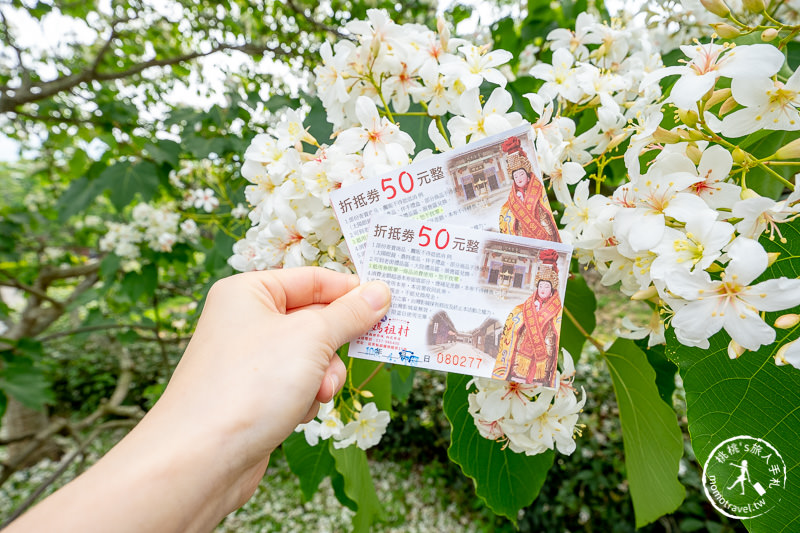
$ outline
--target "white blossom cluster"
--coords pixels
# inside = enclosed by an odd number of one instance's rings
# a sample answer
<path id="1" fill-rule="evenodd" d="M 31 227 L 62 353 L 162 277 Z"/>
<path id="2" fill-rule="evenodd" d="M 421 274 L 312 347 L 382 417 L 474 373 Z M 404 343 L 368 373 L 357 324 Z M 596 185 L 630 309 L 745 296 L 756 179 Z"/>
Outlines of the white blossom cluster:
<path id="1" fill-rule="evenodd" d="M 785 84 L 772 78 L 783 65 L 784 55 L 772 45 L 729 46 L 711 43 L 680 47 L 687 57 L 683 66 L 657 68 L 661 61 L 634 32 L 617 33 L 612 41 L 598 36 L 611 30 L 581 14 L 572 37 L 557 30 L 549 35 L 553 64 L 535 64 L 531 74 L 546 81 L 541 91 L 528 97 L 542 117 L 537 125 L 537 147 L 557 198 L 565 205 L 563 236 L 574 243 L 579 260 L 594 263 L 606 285 L 620 284 L 622 291 L 639 299 L 653 299 L 670 320 L 679 341 L 687 346 L 709 347 L 708 338 L 724 328 L 733 340 L 731 354 L 773 343 L 777 334 L 760 316 L 760 311 L 777 311 L 800 305 L 800 280 L 782 278 L 752 283 L 768 267 L 768 256 L 757 240 L 763 232 L 782 239 L 778 224 L 798 217 L 800 191 L 779 202 L 759 195 L 741 186 L 732 171 L 736 149 L 733 144 L 709 144 L 700 128 L 732 138 L 761 130 L 800 130 L 800 75 L 794 73 Z M 629 178 L 609 197 L 590 193 L 591 181 L 584 180 L 581 165 L 608 157 L 612 149 L 631 135 L 624 158 Z M 595 107 L 598 125 L 575 137 L 573 119 L 551 115 L 554 107 L 567 114 L 573 105 Z M 630 324 L 634 338 L 649 335 L 651 344 L 664 342 L 665 321 L 660 314 L 643 329 Z M 660 128 L 666 103 L 676 107 L 683 123 L 669 131 Z M 680 75 L 667 99 L 663 97 L 658 81 L 670 75 Z M 719 77 L 730 78 L 730 89 L 713 90 Z M 641 167 L 640 156 L 652 151 L 657 154 L 645 169 Z M 615 43 L 601 55 L 596 53 L 610 42 Z M 576 185 L 571 196 L 565 184 Z M 590 51 L 586 45 L 603 43 Z M 613 58 L 605 57 L 616 47 Z M 587 85 L 586 75 L 595 77 Z"/>
<path id="2" fill-rule="evenodd" d="M 316 418 L 310 422 L 298 426 L 294 431 L 303 432 L 306 440 L 310 446 L 316 446 L 320 440 L 334 439 L 334 448 L 344 448 L 354 444 L 361 449 L 365 450 L 379 443 L 390 420 L 390 412 L 379 410 L 375 403 L 369 403 L 357 410 L 350 421 L 345 424 L 341 419 L 339 410 L 335 408 L 333 401 L 321 405 Z"/>
<path id="3" fill-rule="evenodd" d="M 580 401 L 572 384 L 575 374 L 572 358 L 566 350 L 562 350 L 563 356 L 562 371 L 557 374 L 558 389 L 554 390 L 535 385 L 476 377 L 467 384 L 468 390 L 474 385 L 478 390 L 469 394 L 469 412 L 473 417 L 479 432 L 484 438 L 501 442 L 514 452 L 536 455 L 555 448 L 562 454 L 569 455 L 576 449 L 575 434 L 579 432 L 577 421 L 586 399 L 583 387 Z"/>
<path id="4" fill-rule="evenodd" d="M 237 270 L 243 271 L 281 266 L 320 265 L 340 270 L 349 268 L 348 254 L 328 199 L 331 190 L 409 164 L 415 148 L 414 140 L 396 125 L 388 105 L 399 115 L 408 111 L 411 101 L 419 103 L 431 117 L 455 114 L 447 124 L 453 146 L 508 129 L 523 122 L 519 113 L 507 113 L 512 104 L 511 95 L 499 87 L 483 106 L 479 99 L 478 87 L 485 80 L 504 87 L 507 80 L 495 67 L 510 60 L 511 54 L 504 51 L 490 51 L 450 37 L 446 26 L 440 20 L 438 33 L 416 24 L 396 25 L 383 10 L 368 10 L 368 21 L 352 21 L 345 28 L 359 38 L 357 43 L 342 40 L 332 47 L 325 42 L 320 52 L 323 63 L 315 69 L 317 90 L 336 133 L 332 144 L 321 144 L 308 134 L 299 111 L 288 111 L 282 121 L 267 133 L 256 136 L 245 154 L 242 174 L 251 184 L 246 189 L 246 198 L 253 208 L 249 215 L 252 225 L 245 238 L 235 244 L 229 263 Z M 429 134 L 439 150 L 450 149 L 443 123 L 440 119 L 430 121 Z M 314 153 L 304 152 L 301 140 L 316 148 Z"/>
<path id="5" fill-rule="evenodd" d="M 140 256 L 141 246 L 145 246 L 155 251 L 162 252 L 170 252 L 176 243 L 191 241 L 198 235 L 198 228 L 194 220 L 186 219 L 181 223 L 179 213 L 166 206 L 156 207 L 148 203 L 139 203 L 132 210 L 132 221 L 128 223 L 108 222 L 106 234 L 100 239 L 99 246 L 102 251 L 111 251 L 121 258 L 130 259 L 135 259 Z"/>

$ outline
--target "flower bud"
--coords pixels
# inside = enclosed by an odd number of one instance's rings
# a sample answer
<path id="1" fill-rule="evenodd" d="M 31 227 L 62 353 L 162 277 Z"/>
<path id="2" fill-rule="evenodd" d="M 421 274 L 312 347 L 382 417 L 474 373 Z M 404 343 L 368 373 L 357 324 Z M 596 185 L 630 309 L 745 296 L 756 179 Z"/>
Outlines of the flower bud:
<path id="1" fill-rule="evenodd" d="M 362 390 L 361 392 L 360 390 L 360 395 L 366 398 L 372 398 L 375 396 L 374 395 L 371 391 L 367 390 Z"/>
<path id="2" fill-rule="evenodd" d="M 774 325 L 776 328 L 783 329 L 787 329 L 791 328 L 800 323 L 800 315 L 791 313 L 782 315 L 775 320 Z"/>
<path id="3" fill-rule="evenodd" d="M 730 88 L 723 88 L 725 89 L 720 89 L 713 92 L 706 105 L 706 109 L 710 109 L 710 108 L 727 99 L 730 98 L 732 93 Z"/>
<path id="4" fill-rule="evenodd" d="M 742 4 L 745 9 L 753 13 L 760 13 L 764 11 L 766 7 L 764 0 L 743 0 Z"/>
<path id="5" fill-rule="evenodd" d="M 652 135 L 653 139 L 657 142 L 671 144 L 681 142 L 681 137 L 677 132 L 670 131 L 658 126 L 656 130 Z"/>
<path id="6" fill-rule="evenodd" d="M 362 408 L 362 405 L 358 400 L 354 399 L 352 401 L 354 409 L 361 412 Z"/>
<path id="7" fill-rule="evenodd" d="M 737 146 L 732 152 L 732 157 L 734 162 L 740 165 L 745 162 L 747 158 L 747 154 L 742 149 Z"/>
<path id="8" fill-rule="evenodd" d="M 328 255 L 332 260 L 336 260 L 336 252 L 337 250 L 335 245 L 330 245 L 327 250 Z"/>
<path id="9" fill-rule="evenodd" d="M 738 102 L 731 96 L 724 102 L 720 108 L 720 115 L 724 115 L 733 109 L 738 105 Z"/>
<path id="10" fill-rule="evenodd" d="M 761 197 L 758 193 L 751 189 L 747 188 L 743 188 L 740 194 L 740 198 L 743 200 L 755 198 Z"/>
<path id="11" fill-rule="evenodd" d="M 772 252 L 767 254 L 768 256 L 768 265 L 766 266 L 770 266 L 775 263 L 780 255 L 780 252 Z"/>
<path id="12" fill-rule="evenodd" d="M 775 157 L 780 160 L 795 159 L 800 158 L 800 138 L 790 142 L 775 152 Z"/>
<path id="13" fill-rule="evenodd" d="M 698 165 L 702 156 L 702 152 L 695 144 L 691 144 L 687 146 L 686 153 L 687 155 L 692 161 L 695 165 Z"/>
<path id="14" fill-rule="evenodd" d="M 797 340 L 784 344 L 778 351 L 775 356 L 775 362 L 777 366 L 790 365 L 796 368 L 800 369 L 800 350 L 798 350 L 798 345 Z"/>
<path id="15" fill-rule="evenodd" d="M 605 151 L 611 151 L 624 141 L 628 136 L 628 132 L 623 132 L 613 137 L 607 146 Z"/>
<path id="16" fill-rule="evenodd" d="M 700 0 L 701 4 L 710 12 L 722 18 L 726 18 L 731 11 L 723 0 Z"/>
<path id="17" fill-rule="evenodd" d="M 736 28 L 726 23 L 715 23 L 711 24 L 718 36 L 724 39 L 733 39 L 740 36 L 741 32 Z"/>
<path id="18" fill-rule="evenodd" d="M 654 285 L 650 285 L 648 288 L 640 290 L 633 294 L 629 299 L 636 301 L 648 300 L 654 297 L 658 294 L 656 287 Z"/>
<path id="19" fill-rule="evenodd" d="M 769 42 L 776 38 L 779 33 L 777 29 L 773 28 L 768 28 L 763 31 L 761 35 L 761 39 L 765 42 Z"/>
<path id="20" fill-rule="evenodd" d="M 698 118 L 698 114 L 693 110 L 685 110 L 679 109 L 678 112 L 679 117 L 682 123 L 688 126 L 693 128 L 697 124 Z"/>
<path id="21" fill-rule="evenodd" d="M 746 351 L 745 348 L 740 345 L 733 340 L 731 340 L 728 345 L 727 350 L 728 355 L 730 359 L 736 359 L 742 355 Z"/>

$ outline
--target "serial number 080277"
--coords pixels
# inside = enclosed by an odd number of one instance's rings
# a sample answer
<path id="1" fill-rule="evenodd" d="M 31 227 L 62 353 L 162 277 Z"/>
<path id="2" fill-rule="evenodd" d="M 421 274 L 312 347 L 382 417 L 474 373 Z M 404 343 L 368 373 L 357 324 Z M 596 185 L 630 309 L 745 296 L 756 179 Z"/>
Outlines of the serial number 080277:
<path id="1" fill-rule="evenodd" d="M 482 360 L 481 358 L 469 356 L 464 356 L 453 354 L 439 352 L 437 355 L 437 363 L 458 367 L 469 368 L 479 368 L 481 364 Z"/>

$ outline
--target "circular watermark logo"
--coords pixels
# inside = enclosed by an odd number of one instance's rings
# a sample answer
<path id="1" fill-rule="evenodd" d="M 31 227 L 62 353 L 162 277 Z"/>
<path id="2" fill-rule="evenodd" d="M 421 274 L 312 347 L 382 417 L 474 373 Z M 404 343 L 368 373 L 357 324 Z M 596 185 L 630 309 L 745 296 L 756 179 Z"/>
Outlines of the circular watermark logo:
<path id="1" fill-rule="evenodd" d="M 707 498 L 718 511 L 731 518 L 742 519 L 754 518 L 767 512 L 776 506 L 784 496 L 786 481 L 786 464 L 777 449 L 763 439 L 742 435 L 725 440 L 715 447 L 707 459 L 703 469 L 703 485 Z"/>

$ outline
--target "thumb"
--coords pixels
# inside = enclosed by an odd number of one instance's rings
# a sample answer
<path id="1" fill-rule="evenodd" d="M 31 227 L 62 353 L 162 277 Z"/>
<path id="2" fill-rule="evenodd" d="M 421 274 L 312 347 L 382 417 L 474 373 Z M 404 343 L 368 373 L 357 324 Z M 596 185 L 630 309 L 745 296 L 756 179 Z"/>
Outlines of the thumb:
<path id="1" fill-rule="evenodd" d="M 389 309 L 391 301 L 391 293 L 387 284 L 382 281 L 371 281 L 354 289 L 332 302 L 323 309 L 317 311 L 327 325 L 328 338 L 326 340 L 330 342 L 333 351 L 345 343 L 359 336 L 369 330 Z"/>

